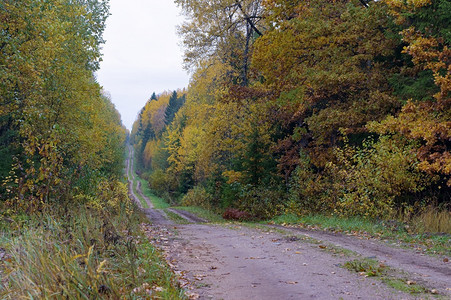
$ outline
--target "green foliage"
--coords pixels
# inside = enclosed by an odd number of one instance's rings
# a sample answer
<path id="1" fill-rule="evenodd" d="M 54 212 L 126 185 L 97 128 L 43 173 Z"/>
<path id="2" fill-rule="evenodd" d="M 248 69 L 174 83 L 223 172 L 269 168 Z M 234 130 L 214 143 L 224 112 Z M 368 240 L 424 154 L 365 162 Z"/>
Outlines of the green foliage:
<path id="1" fill-rule="evenodd" d="M 168 106 L 165 112 L 165 121 L 167 125 L 171 123 L 174 119 L 175 115 L 181 107 L 184 104 L 186 95 L 181 95 L 183 96 L 179 98 L 176 91 L 174 91 L 170 97 L 169 100 Z"/>
<path id="2" fill-rule="evenodd" d="M 444 39 L 448 45 L 451 43 L 451 34 L 449 30 L 451 23 L 449 16 L 451 13 L 451 2 L 444 0 L 437 0 L 433 1 L 427 1 L 428 5 L 421 5 L 421 2 L 413 9 L 411 8 L 400 13 L 409 20 L 411 26 L 415 26 L 420 32 L 431 34 L 432 36 Z"/>
<path id="3" fill-rule="evenodd" d="M 260 186 L 254 187 L 250 185 L 243 185 L 237 199 L 236 204 L 234 204 L 238 209 L 249 212 L 253 217 L 260 219 L 267 219 L 279 214 L 283 208 L 283 204 L 285 200 L 285 193 L 276 186 Z"/>
<path id="4" fill-rule="evenodd" d="M 395 74 L 390 78 L 389 83 L 393 86 L 395 95 L 406 101 L 413 98 L 417 99 L 421 101 L 431 100 L 434 94 L 439 91 L 438 87 L 434 84 L 433 75 L 431 71 L 422 71 L 414 77 L 409 77 L 403 74 Z"/>
<path id="5" fill-rule="evenodd" d="M 246 142 L 246 149 L 242 157 L 238 158 L 241 167 L 237 169 L 243 172 L 243 183 L 249 184 L 253 186 L 262 185 L 266 185 L 270 183 L 271 179 L 275 179 L 273 175 L 276 169 L 276 162 L 272 156 L 265 150 L 269 147 L 261 137 L 256 127 L 249 135 L 248 139 Z"/>
<path id="6" fill-rule="evenodd" d="M 181 205 L 186 206 L 196 206 L 204 208 L 208 210 L 212 210 L 213 208 L 212 206 L 213 198 L 203 187 L 199 186 L 195 186 L 195 187 L 189 190 L 183 197 L 181 201 Z"/>

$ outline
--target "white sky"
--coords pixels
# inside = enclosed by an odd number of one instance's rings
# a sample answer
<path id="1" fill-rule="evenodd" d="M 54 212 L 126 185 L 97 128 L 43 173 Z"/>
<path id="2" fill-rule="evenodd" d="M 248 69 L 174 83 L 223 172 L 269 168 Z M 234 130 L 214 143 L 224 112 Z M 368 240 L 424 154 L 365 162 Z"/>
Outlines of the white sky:
<path id="1" fill-rule="evenodd" d="M 189 80 L 189 75 L 182 68 L 182 51 L 179 45 L 179 38 L 176 34 L 176 25 L 181 24 L 183 20 L 178 9 L 172 0 L 110 0 L 110 16 L 107 21 L 104 37 L 106 43 L 103 47 L 103 59 L 100 69 L 97 73 L 97 79 L 107 92 L 111 94 L 112 100 L 121 115 L 124 125 L 131 130 L 132 125 L 139 111 L 154 92 L 158 94 L 164 91 L 187 87 Z"/>

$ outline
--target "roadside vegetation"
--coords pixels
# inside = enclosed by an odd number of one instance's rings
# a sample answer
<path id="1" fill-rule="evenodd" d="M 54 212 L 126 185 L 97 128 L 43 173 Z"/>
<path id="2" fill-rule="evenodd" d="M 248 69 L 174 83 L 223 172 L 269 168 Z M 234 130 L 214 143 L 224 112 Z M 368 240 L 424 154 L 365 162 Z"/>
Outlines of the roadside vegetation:
<path id="1" fill-rule="evenodd" d="M 155 195 L 155 194 L 150 188 L 147 181 L 139 177 L 138 178 L 138 179 L 140 183 L 140 187 L 143 194 L 147 197 L 148 197 L 154 206 L 155 209 L 164 209 L 170 207 L 170 204 L 164 199 Z"/>
<path id="2" fill-rule="evenodd" d="M 380 280 L 387 285 L 397 290 L 413 294 L 420 295 L 427 298 L 429 293 L 431 296 L 439 293 L 435 289 L 431 290 L 420 284 L 407 278 L 406 275 L 388 267 L 377 260 L 365 258 L 366 259 L 356 259 L 345 263 L 342 267 L 354 272 L 358 272 L 362 276 L 369 277 L 373 277 Z M 436 298 L 443 298 L 439 296 Z"/>
<path id="3" fill-rule="evenodd" d="M 443 248 L 447 247 L 451 231 L 451 161 L 450 40 L 450 1 L 373 1 L 369 0 L 319 1 L 246 0 L 242 1 L 221 0 L 212 2 L 176 0 L 187 20 L 179 29 L 185 50 L 185 67 L 193 73 L 188 89 L 151 95 L 133 126 L 130 139 L 136 150 L 137 168 L 153 193 L 173 205 L 201 207 L 219 214 L 239 215 L 250 220 L 270 220 L 279 216 L 304 224 L 323 223 L 322 228 L 371 232 L 388 236 L 393 231 L 409 240 L 435 244 Z"/>
<path id="4" fill-rule="evenodd" d="M 101 298 L 110 299 L 120 298 L 137 299 L 159 298 L 168 299 L 184 299 L 184 292 L 178 287 L 177 278 L 167 265 L 163 256 L 150 242 L 139 226 L 147 219 L 128 198 L 125 184 L 115 181 L 108 183 L 108 189 L 104 186 L 96 199 L 82 199 L 63 206 L 55 205 L 51 211 L 30 216 L 18 215 L 0 220 L 1 231 L 0 240 L 2 258 L 0 264 L 1 284 L 0 295 L 2 299 L 41 298 L 97 299 Z"/>
<path id="5" fill-rule="evenodd" d="M 375 220 L 359 217 L 360 216 L 346 218 L 342 217 L 319 215 L 296 216 L 297 215 L 281 215 L 269 221 L 270 224 L 276 224 L 291 227 L 296 227 L 314 230 L 322 230 L 358 236 L 363 236 L 387 241 L 401 247 L 409 248 L 432 255 L 451 256 L 451 235 L 443 233 L 439 234 L 436 232 L 446 232 L 441 230 L 439 231 L 425 232 L 423 228 L 415 227 L 415 223 L 412 225 L 395 220 Z"/>

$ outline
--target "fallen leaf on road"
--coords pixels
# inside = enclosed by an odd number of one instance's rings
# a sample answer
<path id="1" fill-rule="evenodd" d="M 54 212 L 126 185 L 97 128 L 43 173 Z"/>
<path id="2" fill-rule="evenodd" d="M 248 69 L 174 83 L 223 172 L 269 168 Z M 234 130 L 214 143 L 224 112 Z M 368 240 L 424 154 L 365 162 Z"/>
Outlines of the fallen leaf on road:
<path id="1" fill-rule="evenodd" d="M 324 249 L 328 248 L 327 247 L 323 245 L 319 245 L 319 248 Z"/>
<path id="2" fill-rule="evenodd" d="M 407 281 L 407 283 L 406 281 L 407 285 L 414 285 L 417 283 L 414 281 Z"/>
<path id="3" fill-rule="evenodd" d="M 204 277 L 206 277 L 206 275 L 200 274 L 198 275 L 194 275 L 194 277 L 195 279 L 200 281 L 203 280 Z"/>
<path id="4" fill-rule="evenodd" d="M 186 295 L 187 295 L 189 299 L 199 299 L 200 295 L 199 297 L 199 294 L 193 293 L 186 293 Z"/>
<path id="5" fill-rule="evenodd" d="M 288 281 L 285 283 L 290 284 L 296 284 L 299 282 L 295 281 Z"/>
<path id="6" fill-rule="evenodd" d="M 444 258 L 443 261 L 444 262 L 446 263 L 450 261 L 449 260 L 448 258 Z"/>

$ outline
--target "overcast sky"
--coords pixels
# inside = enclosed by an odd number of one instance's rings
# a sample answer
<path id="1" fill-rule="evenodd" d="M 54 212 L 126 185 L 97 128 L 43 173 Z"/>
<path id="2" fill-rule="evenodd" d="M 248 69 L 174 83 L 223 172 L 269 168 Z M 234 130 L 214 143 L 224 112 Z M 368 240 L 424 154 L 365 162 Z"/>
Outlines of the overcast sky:
<path id="1" fill-rule="evenodd" d="M 121 114 L 124 125 L 130 130 L 139 111 L 150 97 L 153 92 L 160 93 L 164 91 L 187 87 L 189 80 L 189 75 L 182 68 L 182 51 L 179 45 L 179 39 L 176 33 L 176 28 L 183 20 L 178 9 L 172 0 L 110 0 L 110 11 L 111 15 L 107 21 L 107 25 L 104 35 L 106 43 L 103 47 L 103 61 L 97 75 L 99 83 L 111 94 L 112 100 Z"/>

